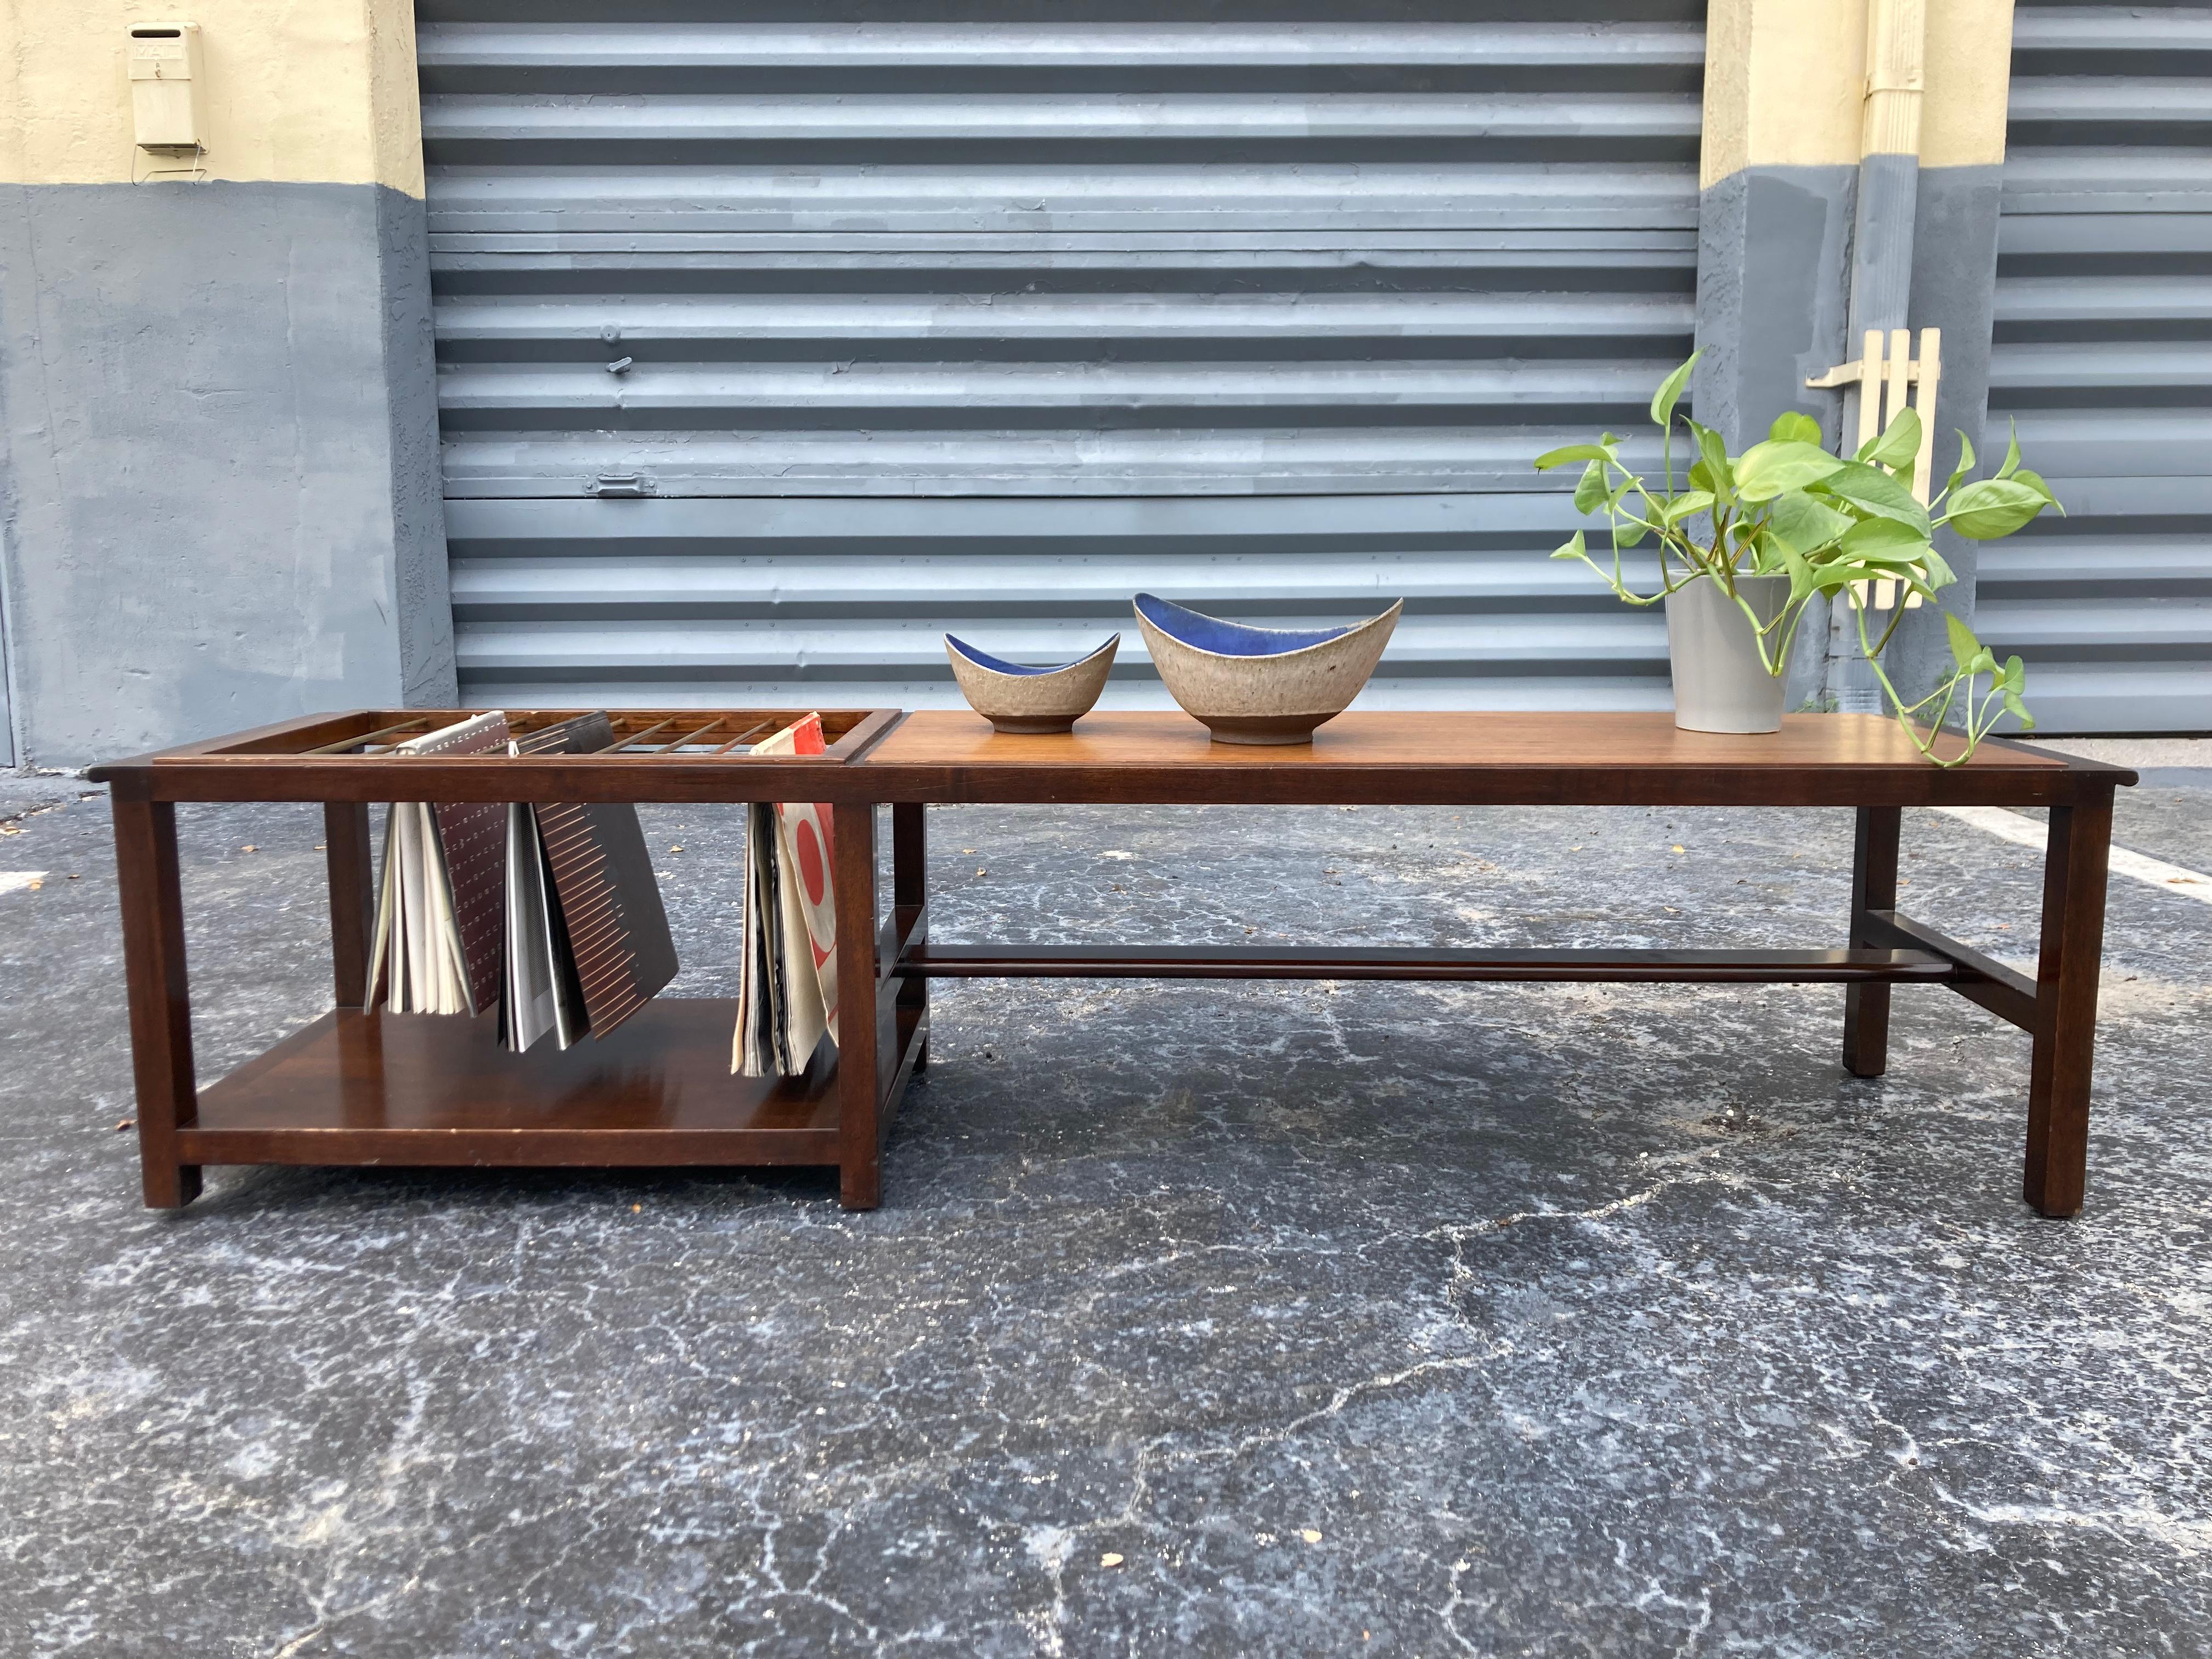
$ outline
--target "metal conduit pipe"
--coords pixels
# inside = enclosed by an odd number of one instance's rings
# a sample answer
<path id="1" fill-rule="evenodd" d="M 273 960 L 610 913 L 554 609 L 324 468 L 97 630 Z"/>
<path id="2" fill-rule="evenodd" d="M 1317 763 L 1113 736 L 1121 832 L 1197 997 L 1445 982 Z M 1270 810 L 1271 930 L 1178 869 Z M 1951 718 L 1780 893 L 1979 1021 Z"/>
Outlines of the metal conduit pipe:
<path id="1" fill-rule="evenodd" d="M 1847 300 L 1846 351 L 1856 351 L 1869 331 L 1887 331 L 1907 327 L 1918 191 L 1926 44 L 1925 0 L 1869 0 L 1860 163 L 1857 176 Z M 1880 688 L 1865 662 L 1848 607 L 1838 604 L 1829 619 L 1826 690 L 1835 708 L 1858 713 L 1881 709 Z M 1841 430 L 1847 434 L 1857 429 L 1856 393 L 1848 393 Z"/>

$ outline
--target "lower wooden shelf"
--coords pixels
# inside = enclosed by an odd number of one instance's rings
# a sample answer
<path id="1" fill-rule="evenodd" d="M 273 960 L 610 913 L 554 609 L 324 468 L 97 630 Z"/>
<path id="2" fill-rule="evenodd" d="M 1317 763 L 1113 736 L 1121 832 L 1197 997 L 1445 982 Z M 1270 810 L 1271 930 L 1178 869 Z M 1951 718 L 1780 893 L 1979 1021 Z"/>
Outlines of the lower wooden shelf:
<path id="1" fill-rule="evenodd" d="M 661 998 L 648 1004 L 604 1041 L 589 1039 L 562 1053 L 548 1039 L 520 1056 L 499 1047 L 495 1015 L 477 1018 L 334 1011 L 204 1090 L 193 1121 L 177 1131 L 180 1162 L 197 1164 L 622 1166 L 833 1164 L 840 1158 L 836 1063 L 828 1048 L 803 1078 L 754 1079 L 730 1073 L 735 1000 Z M 915 1024 L 910 1017 L 884 1022 L 893 1106 Z"/>

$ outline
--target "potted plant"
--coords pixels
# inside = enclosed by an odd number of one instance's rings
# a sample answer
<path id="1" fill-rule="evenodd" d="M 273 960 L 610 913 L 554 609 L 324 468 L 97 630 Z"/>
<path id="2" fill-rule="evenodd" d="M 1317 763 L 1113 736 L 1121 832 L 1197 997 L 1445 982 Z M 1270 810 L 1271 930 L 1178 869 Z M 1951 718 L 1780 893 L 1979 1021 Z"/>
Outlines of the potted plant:
<path id="1" fill-rule="evenodd" d="M 1535 460 L 1538 471 L 1582 463 L 1574 502 L 1583 514 L 1603 512 L 1609 529 L 1610 567 L 1598 562 L 1581 531 L 1552 556 L 1585 562 L 1628 604 L 1666 602 L 1678 725 L 1694 730 L 1771 732 L 1779 726 L 1790 646 L 1805 608 L 1820 595 L 1850 607 L 1864 653 L 1900 723 L 1921 753 L 1939 765 L 1960 765 L 2005 713 L 2031 728 L 2020 657 L 1999 664 L 1961 619 L 1944 610 L 1954 668 L 1926 696 L 1908 702 L 1881 660 L 1913 594 L 1942 609 L 1940 592 L 1957 578 L 1930 543 L 1940 526 L 1978 542 L 2010 535 L 2057 501 L 2041 477 L 2021 465 L 2016 433 L 1996 475 L 1968 483 L 1976 458 L 1963 432 L 1959 465 L 1930 505 L 1915 499 L 1910 483 L 1923 437 L 1918 414 L 1908 408 L 1848 459 L 1824 448 L 1817 422 L 1795 411 L 1777 417 L 1765 440 L 1732 457 L 1717 432 L 1680 416 L 1696 453 L 1678 488 L 1671 456 L 1676 405 L 1698 356 L 1694 355 L 1666 378 L 1650 402 L 1650 419 L 1662 429 L 1662 483 L 1656 490 L 1620 462 L 1616 435 L 1551 451 Z M 1650 537 L 1657 544 L 1660 589 L 1637 592 L 1624 580 L 1621 554 Z M 1872 584 L 1893 581 L 1899 603 L 1870 627 Z M 1964 736 L 1959 753 L 1939 757 L 1935 737 L 1949 722 Z"/>

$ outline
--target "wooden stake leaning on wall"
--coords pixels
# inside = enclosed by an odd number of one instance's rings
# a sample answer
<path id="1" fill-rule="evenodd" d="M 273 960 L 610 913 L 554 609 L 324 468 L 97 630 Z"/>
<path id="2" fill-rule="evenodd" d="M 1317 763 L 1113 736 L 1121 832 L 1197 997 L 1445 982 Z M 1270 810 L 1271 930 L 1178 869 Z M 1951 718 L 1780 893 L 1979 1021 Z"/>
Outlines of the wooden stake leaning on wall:
<path id="1" fill-rule="evenodd" d="M 1844 365 L 1844 373 L 1855 368 L 1859 384 L 1859 420 L 1855 450 L 1870 442 L 1881 430 L 1881 393 L 1884 374 L 1882 336 L 1879 331 L 1868 331 L 1863 337 L 1862 358 L 1856 365 Z"/>
<path id="2" fill-rule="evenodd" d="M 1912 358 L 1911 331 L 1900 328 L 1889 333 L 1887 354 L 1881 331 L 1865 331 L 1861 358 L 1806 380 L 1808 388 L 1836 389 L 1856 384 L 1859 398 L 1856 447 L 1864 448 L 1907 406 L 1908 395 L 1922 425 L 1920 445 L 1914 459 L 1912 494 L 1925 507 L 1929 502 L 1931 486 L 1936 400 L 1940 378 L 1940 330 L 1929 328 L 1920 331 L 1920 357 Z M 1895 609 L 1899 583 L 1894 578 L 1857 583 L 1863 599 L 1878 610 Z M 1905 608 L 1917 608 L 1923 602 L 1918 593 L 1908 593 Z"/>
<path id="3" fill-rule="evenodd" d="M 1941 378 L 1940 330 L 1929 326 L 1920 332 L 1913 406 L 1919 416 L 1922 431 L 1921 445 L 1914 463 L 1912 495 L 1924 507 L 1930 504 L 1938 390 Z M 1921 607 L 1924 600 L 1917 592 L 1910 594 L 1905 601 L 1907 609 Z"/>
<path id="4" fill-rule="evenodd" d="M 1886 366 L 1886 393 L 1881 430 L 1887 431 L 1908 405 L 1911 368 L 1910 332 L 1899 328 L 1889 335 L 1889 357 Z M 1896 607 L 1899 583 L 1893 579 L 1883 578 L 1874 582 L 1874 608 L 1887 611 Z"/>
<path id="5" fill-rule="evenodd" d="M 1859 366 L 1859 416 L 1856 448 L 1863 449 L 1883 431 L 1882 405 L 1885 379 L 1884 337 L 1880 331 L 1869 330 L 1863 334 L 1863 347 Z M 1893 595 L 1887 591 L 1890 586 L 1887 581 L 1855 583 L 1861 601 L 1879 609 L 1889 609 L 1893 603 Z"/>

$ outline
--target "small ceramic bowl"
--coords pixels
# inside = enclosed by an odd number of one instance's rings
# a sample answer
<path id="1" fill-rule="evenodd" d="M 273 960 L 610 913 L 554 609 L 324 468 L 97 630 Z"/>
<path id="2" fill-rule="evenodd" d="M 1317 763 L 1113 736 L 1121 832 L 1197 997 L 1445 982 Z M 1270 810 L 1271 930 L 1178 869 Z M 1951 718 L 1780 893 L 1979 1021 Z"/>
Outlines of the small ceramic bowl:
<path id="1" fill-rule="evenodd" d="M 945 637 L 947 655 L 959 687 L 970 706 L 1000 733 L 1029 734 L 1068 732 L 1076 720 L 1093 708 L 1106 684 L 1121 636 L 1117 633 L 1084 659 L 1050 667 L 1028 667 L 994 657 L 948 634 Z"/>
<path id="2" fill-rule="evenodd" d="M 1313 731 L 1347 707 L 1373 672 L 1398 621 L 1403 601 L 1395 602 L 1384 613 L 1347 627 L 1315 630 L 1289 630 L 1256 628 L 1212 617 L 1148 594 L 1138 594 L 1133 605 L 1151 655 L 1168 690 L 1182 708 L 1207 726 L 1217 742 L 1252 744 L 1285 744 L 1310 742 Z"/>

